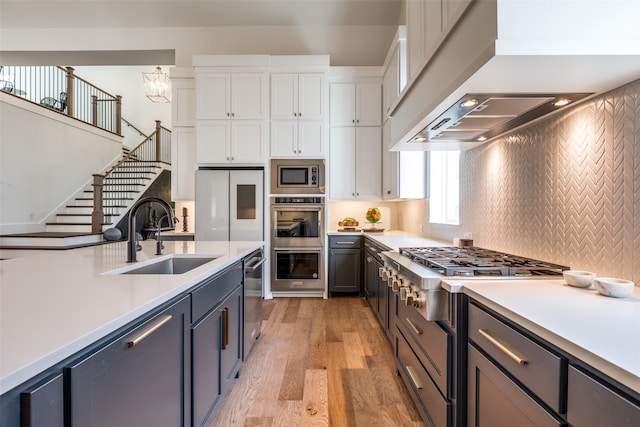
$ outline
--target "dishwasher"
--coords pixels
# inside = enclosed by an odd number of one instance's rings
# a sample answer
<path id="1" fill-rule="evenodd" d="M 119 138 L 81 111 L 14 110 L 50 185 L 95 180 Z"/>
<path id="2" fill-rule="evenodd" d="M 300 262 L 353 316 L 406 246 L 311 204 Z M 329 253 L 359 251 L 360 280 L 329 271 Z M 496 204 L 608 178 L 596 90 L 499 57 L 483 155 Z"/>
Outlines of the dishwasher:
<path id="1" fill-rule="evenodd" d="M 245 361 L 256 339 L 260 336 L 262 319 L 262 304 L 263 292 L 262 288 L 263 268 L 263 264 L 265 261 L 262 248 L 254 252 L 245 259 L 244 264 L 244 296 L 243 300 L 244 308 L 243 352 L 243 359 Z"/>

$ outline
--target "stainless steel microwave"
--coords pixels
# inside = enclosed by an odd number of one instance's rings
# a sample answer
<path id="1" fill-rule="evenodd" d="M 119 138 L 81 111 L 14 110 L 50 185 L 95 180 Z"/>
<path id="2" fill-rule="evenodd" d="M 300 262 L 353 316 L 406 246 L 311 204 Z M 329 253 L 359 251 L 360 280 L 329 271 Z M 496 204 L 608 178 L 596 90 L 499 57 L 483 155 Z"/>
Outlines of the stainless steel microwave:
<path id="1" fill-rule="evenodd" d="M 325 194 L 325 159 L 271 159 L 271 194 Z"/>

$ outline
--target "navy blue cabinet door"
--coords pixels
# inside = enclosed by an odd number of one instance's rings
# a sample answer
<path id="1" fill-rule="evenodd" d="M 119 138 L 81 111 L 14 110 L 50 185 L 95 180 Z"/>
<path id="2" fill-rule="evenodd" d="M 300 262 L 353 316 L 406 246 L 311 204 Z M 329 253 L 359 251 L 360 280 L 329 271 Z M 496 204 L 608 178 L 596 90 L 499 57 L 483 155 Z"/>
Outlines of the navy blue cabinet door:
<path id="1" fill-rule="evenodd" d="M 185 297 L 160 313 L 95 353 L 65 369 L 70 378 L 71 427 L 151 426 L 158 427 L 185 426 L 189 423 L 185 408 L 188 390 L 185 362 L 188 358 L 188 343 L 190 303 L 189 297 Z"/>

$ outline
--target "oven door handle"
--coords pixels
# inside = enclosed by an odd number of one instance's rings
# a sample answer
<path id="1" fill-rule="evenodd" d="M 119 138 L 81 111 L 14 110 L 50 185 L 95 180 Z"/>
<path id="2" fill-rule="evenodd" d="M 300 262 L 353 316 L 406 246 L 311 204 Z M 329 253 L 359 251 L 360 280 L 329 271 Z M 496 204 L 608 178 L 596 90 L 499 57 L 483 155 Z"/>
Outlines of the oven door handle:
<path id="1" fill-rule="evenodd" d="M 250 266 L 246 266 L 245 269 L 246 272 L 255 272 L 257 268 L 263 264 L 265 262 L 266 258 L 262 257 L 257 259 L 259 260 Z"/>

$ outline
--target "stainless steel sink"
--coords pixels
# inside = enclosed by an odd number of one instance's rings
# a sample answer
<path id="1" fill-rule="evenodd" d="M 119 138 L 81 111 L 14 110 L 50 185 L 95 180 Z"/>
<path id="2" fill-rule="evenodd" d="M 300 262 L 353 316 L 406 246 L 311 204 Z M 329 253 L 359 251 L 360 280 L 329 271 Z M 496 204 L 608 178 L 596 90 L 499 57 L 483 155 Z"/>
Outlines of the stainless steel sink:
<path id="1" fill-rule="evenodd" d="M 182 274 L 209 262 L 210 262 L 220 257 L 204 256 L 200 257 L 192 256 L 175 256 L 156 262 L 121 272 L 118 274 L 152 274 L 169 275 Z"/>

